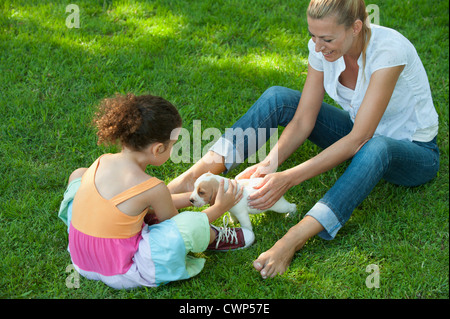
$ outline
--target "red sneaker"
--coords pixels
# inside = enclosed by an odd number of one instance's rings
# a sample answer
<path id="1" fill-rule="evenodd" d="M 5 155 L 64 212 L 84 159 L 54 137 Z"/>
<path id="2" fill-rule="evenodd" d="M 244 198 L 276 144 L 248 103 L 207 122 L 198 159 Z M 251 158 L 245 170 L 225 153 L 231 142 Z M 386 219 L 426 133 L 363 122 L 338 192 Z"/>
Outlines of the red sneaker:
<path id="1" fill-rule="evenodd" d="M 244 228 L 230 228 L 226 227 L 228 224 L 228 216 L 224 216 L 224 226 L 222 227 L 210 226 L 217 232 L 216 237 L 214 241 L 207 247 L 207 250 L 218 251 L 224 251 L 241 249 L 246 248 L 253 244 L 255 238 L 254 234 L 251 230 Z"/>

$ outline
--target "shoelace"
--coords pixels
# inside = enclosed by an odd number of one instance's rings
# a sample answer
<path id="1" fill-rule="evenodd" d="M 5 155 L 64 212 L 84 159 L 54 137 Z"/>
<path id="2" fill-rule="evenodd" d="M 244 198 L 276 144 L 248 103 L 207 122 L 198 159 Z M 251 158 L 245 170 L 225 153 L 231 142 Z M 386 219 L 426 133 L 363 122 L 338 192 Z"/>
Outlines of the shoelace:
<path id="1" fill-rule="evenodd" d="M 223 227 L 220 227 L 218 232 L 218 236 L 216 244 L 216 249 L 222 240 L 223 242 L 233 244 L 233 240 L 235 240 L 235 244 L 239 243 L 238 242 L 237 234 L 235 228 L 228 228 L 229 219 L 227 215 L 226 214 L 223 218 Z"/>

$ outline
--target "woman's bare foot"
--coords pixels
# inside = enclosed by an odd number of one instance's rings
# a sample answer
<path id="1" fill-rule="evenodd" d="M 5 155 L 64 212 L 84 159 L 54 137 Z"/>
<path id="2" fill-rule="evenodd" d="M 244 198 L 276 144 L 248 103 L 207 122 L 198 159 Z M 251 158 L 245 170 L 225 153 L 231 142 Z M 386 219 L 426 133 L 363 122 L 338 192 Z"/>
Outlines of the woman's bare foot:
<path id="1" fill-rule="evenodd" d="M 259 271 L 263 279 L 276 276 L 278 274 L 282 274 L 287 270 L 296 251 L 300 250 L 304 246 L 308 239 L 321 232 L 324 228 L 317 220 L 309 216 L 305 216 L 298 224 L 294 226 L 279 240 L 275 244 L 272 248 L 261 254 L 253 263 L 254 268 Z"/>
<path id="2" fill-rule="evenodd" d="M 265 279 L 269 277 L 273 277 L 278 274 L 282 274 L 286 271 L 290 264 L 294 254 L 295 250 L 289 243 L 285 243 L 284 236 L 271 248 L 267 251 L 259 255 L 259 256 L 253 263 L 254 268 L 259 271 L 263 279 Z"/>

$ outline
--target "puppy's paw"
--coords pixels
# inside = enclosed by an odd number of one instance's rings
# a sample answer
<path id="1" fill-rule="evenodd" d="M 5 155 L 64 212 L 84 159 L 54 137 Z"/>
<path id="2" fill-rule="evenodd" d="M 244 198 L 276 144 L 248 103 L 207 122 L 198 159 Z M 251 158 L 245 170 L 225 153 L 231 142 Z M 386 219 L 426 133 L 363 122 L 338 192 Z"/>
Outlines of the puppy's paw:
<path id="1" fill-rule="evenodd" d="M 293 218 L 297 216 L 297 208 L 295 204 L 290 204 L 289 207 L 288 211 L 285 217 L 288 218 Z"/>

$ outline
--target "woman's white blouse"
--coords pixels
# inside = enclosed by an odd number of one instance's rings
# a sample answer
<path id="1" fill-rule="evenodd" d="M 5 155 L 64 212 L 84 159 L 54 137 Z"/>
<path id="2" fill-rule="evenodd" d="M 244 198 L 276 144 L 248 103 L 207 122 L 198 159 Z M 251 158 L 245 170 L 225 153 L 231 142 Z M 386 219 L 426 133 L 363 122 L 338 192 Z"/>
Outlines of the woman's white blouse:
<path id="1" fill-rule="evenodd" d="M 434 107 L 427 75 L 422 63 L 412 43 L 398 32 L 392 29 L 376 25 L 371 25 L 372 34 L 366 52 L 366 64 L 363 72 L 362 53 L 358 60 L 359 69 L 356 86 L 354 91 L 339 84 L 339 76 L 345 69 L 345 64 L 343 56 L 333 62 L 326 61 L 321 52 L 316 52 L 314 43 L 311 38 L 308 44 L 309 50 L 309 64 L 315 69 L 324 73 L 324 87 L 328 95 L 345 110 L 349 113 L 353 121 L 364 98 L 372 73 L 380 69 L 402 65 L 406 65 L 398 80 L 386 110 L 373 136 L 381 135 L 400 140 L 411 140 L 423 142 L 431 141 L 437 135 L 438 129 L 438 115 Z"/>

